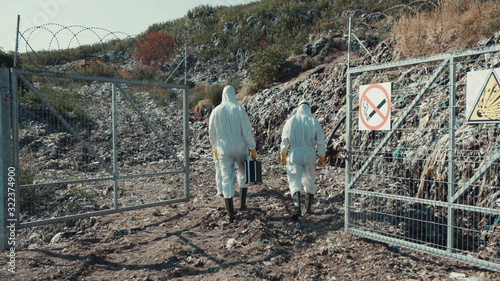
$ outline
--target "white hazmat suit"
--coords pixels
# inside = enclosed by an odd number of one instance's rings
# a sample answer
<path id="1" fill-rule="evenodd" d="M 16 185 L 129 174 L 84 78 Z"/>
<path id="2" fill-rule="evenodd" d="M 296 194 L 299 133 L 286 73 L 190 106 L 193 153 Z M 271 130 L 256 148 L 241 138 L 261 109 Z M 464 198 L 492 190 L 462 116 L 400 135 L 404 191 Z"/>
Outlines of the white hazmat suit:
<path id="1" fill-rule="evenodd" d="M 286 169 L 290 191 L 292 196 L 297 192 L 311 194 L 316 194 L 314 183 L 316 160 L 316 154 L 324 159 L 325 155 L 325 139 L 323 131 L 318 120 L 312 116 L 310 107 L 307 101 L 302 101 L 299 105 L 294 116 L 290 117 L 285 124 L 282 133 L 281 147 L 280 148 L 282 155 L 288 152 L 286 156 Z"/>
<path id="2" fill-rule="evenodd" d="M 223 197 L 222 178 L 221 173 L 220 164 L 218 160 L 214 154 L 213 157 L 215 165 L 215 175 L 216 183 L 217 195 L 221 197 Z"/>
<path id="3" fill-rule="evenodd" d="M 217 151 L 220 167 L 222 183 L 222 191 L 225 198 L 232 198 L 235 193 L 235 177 L 237 179 L 240 189 L 246 188 L 244 169 L 244 162 L 248 157 L 248 151 L 256 149 L 256 143 L 251 131 L 252 127 L 248 116 L 244 108 L 237 103 L 235 91 L 232 86 L 226 86 L 223 91 L 221 104 L 214 108 L 209 119 L 209 137 L 213 150 Z M 236 170 L 235 163 L 237 166 L 237 178 L 235 174 Z"/>

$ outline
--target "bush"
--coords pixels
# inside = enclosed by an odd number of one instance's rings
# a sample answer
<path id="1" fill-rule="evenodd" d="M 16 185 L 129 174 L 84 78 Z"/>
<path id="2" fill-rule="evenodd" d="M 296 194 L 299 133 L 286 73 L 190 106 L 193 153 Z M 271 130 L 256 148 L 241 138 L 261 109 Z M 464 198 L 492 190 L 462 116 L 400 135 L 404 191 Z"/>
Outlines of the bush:
<path id="1" fill-rule="evenodd" d="M 214 107 L 220 104 L 222 100 L 222 93 L 225 86 L 217 84 L 210 87 L 210 88 L 208 91 L 208 97 L 211 103 Z"/>
<path id="2" fill-rule="evenodd" d="M 282 67 L 285 62 L 287 55 L 284 51 L 277 48 L 271 47 L 267 47 L 258 52 L 251 65 L 250 66 L 250 81 L 259 89 L 260 89 L 269 84 L 274 82 L 279 81 L 280 76 Z"/>
<path id="3" fill-rule="evenodd" d="M 191 98 L 191 100 L 189 104 L 189 108 L 193 108 L 198 105 L 198 102 L 207 98 L 207 91 L 206 86 L 198 85 L 192 89 L 189 93 Z"/>

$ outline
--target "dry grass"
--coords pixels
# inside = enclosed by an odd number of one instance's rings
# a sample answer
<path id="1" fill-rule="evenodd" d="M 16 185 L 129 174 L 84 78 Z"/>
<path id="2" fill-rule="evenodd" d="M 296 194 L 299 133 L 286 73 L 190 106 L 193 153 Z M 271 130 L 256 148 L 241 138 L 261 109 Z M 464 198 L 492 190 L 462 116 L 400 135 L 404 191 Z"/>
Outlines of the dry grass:
<path id="1" fill-rule="evenodd" d="M 454 0 L 443 0 L 439 2 L 439 8 L 432 12 L 422 12 L 406 17 L 402 17 L 394 24 L 394 35 L 397 40 L 396 50 L 401 58 L 422 56 L 474 47 L 479 40 L 491 37 L 500 26 L 500 21 L 498 18 L 498 12 L 500 9 L 499 1 Z"/>

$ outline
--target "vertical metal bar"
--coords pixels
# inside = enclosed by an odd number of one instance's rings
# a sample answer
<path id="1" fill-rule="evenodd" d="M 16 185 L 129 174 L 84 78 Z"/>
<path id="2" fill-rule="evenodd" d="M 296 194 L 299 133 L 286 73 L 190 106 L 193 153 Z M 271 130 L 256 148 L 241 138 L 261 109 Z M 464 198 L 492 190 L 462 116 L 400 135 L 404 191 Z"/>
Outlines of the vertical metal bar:
<path id="1" fill-rule="evenodd" d="M 9 91 L 10 93 L 9 73 L 8 69 L 0 68 L 0 114 L 1 118 L 0 123 L 0 159 L 1 163 L 0 178 L 1 176 L 0 185 L 0 250 L 4 250 L 8 248 L 8 241 L 11 231 L 15 231 L 15 222 L 14 224 L 14 228 L 9 227 L 13 214 L 15 220 L 15 214 L 8 209 L 12 206 L 12 199 L 14 200 L 13 204 L 16 204 L 17 198 L 9 195 L 12 191 L 12 187 L 9 191 L 9 168 L 11 165 L 11 137 L 10 133 L 11 125 L 11 115 L 9 103 Z M 17 191 L 17 181 L 14 186 Z"/>
<path id="2" fill-rule="evenodd" d="M 184 165 L 185 169 L 184 174 L 184 197 L 187 199 L 191 198 L 190 197 L 189 182 L 189 106 L 188 91 L 186 88 L 184 91 L 183 97 L 184 96 L 183 102 L 184 116 L 184 124 L 183 122 L 184 127 L 183 132 L 184 130 Z"/>
<path id="3" fill-rule="evenodd" d="M 351 152 L 351 143 L 352 137 L 351 133 L 352 111 L 352 84 L 350 73 L 350 62 L 351 40 L 351 29 L 352 17 L 349 18 L 348 51 L 347 69 L 346 88 L 346 107 L 347 105 L 346 114 L 346 148 L 347 152 L 345 174 L 345 211 L 344 226 L 345 230 L 348 230 L 350 221 L 350 212 L 349 214 L 351 199 L 351 195 L 349 189 L 351 178 L 350 173 L 351 163 L 352 157 Z"/>
<path id="4" fill-rule="evenodd" d="M 117 209 L 118 207 L 118 184 L 117 179 L 118 175 L 117 166 L 117 149 L 116 118 L 116 84 L 112 82 L 112 139 L 113 145 L 112 143 L 113 149 L 113 179 L 114 201 L 114 208 Z"/>
<path id="5" fill-rule="evenodd" d="M 187 85 L 187 48 L 185 45 L 184 52 L 184 85 Z"/>
<path id="6" fill-rule="evenodd" d="M 18 184 L 20 183 L 19 178 L 19 145 L 18 122 L 18 89 L 19 91 L 18 82 L 18 75 L 11 70 L 11 75 L 10 73 L 11 81 L 11 90 L 12 98 L 11 102 L 12 118 L 11 124 L 12 128 L 12 164 L 16 171 L 16 175 L 15 179 Z M 20 203 L 21 199 L 20 194 L 20 189 L 16 188 L 15 192 L 16 200 L 16 225 L 18 226 L 20 222 Z"/>
<path id="7" fill-rule="evenodd" d="M 346 231 L 349 227 L 350 219 L 350 212 L 351 196 L 349 188 L 350 187 L 351 177 L 352 150 L 352 127 L 352 84 L 351 75 L 348 68 L 346 83 L 346 139 L 346 147 L 347 155 L 346 159 L 345 176 L 345 202 L 344 206 L 345 210 L 345 216 L 344 227 Z"/>
<path id="8" fill-rule="evenodd" d="M 184 130 L 184 165 L 185 169 L 184 174 L 184 196 L 188 201 L 190 197 L 189 171 L 189 98 L 189 94 L 187 88 L 183 92 L 183 102 L 184 124 L 183 122 L 184 127 L 183 132 Z M 187 49 L 185 45 L 184 54 L 184 80 L 186 86 L 187 84 Z"/>
<path id="9" fill-rule="evenodd" d="M 18 44 L 19 36 L 20 18 L 20 15 L 18 15 L 17 20 L 16 36 L 15 47 L 14 57 L 13 68 L 16 68 L 17 66 L 18 47 L 19 43 Z"/>
<path id="10" fill-rule="evenodd" d="M 348 70 L 350 66 L 350 61 L 351 45 L 352 23 L 352 17 L 349 17 L 349 23 L 348 46 L 348 50 L 347 65 Z"/>
<path id="11" fill-rule="evenodd" d="M 450 94 L 449 99 L 449 138 L 448 161 L 448 209 L 447 232 L 447 251 L 452 253 L 452 248 L 454 244 L 453 237 L 454 211 L 453 204 L 453 200 L 455 181 L 454 161 L 455 159 L 455 107 L 456 103 L 455 99 L 456 93 L 456 68 L 454 58 L 452 57 L 449 62 L 450 63 L 449 80 L 449 90 Z"/>

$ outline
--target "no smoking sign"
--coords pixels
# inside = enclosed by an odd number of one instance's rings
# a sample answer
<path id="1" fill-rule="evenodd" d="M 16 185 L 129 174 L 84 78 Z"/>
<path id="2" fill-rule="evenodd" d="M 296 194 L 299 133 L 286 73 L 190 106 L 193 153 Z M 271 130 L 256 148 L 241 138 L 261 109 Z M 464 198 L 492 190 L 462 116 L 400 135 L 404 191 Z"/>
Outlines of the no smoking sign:
<path id="1" fill-rule="evenodd" d="M 359 115 L 359 130 L 390 130 L 391 124 L 390 119 L 391 103 L 390 96 L 391 98 L 392 83 L 383 83 L 379 84 L 365 85 L 360 86 Z"/>

